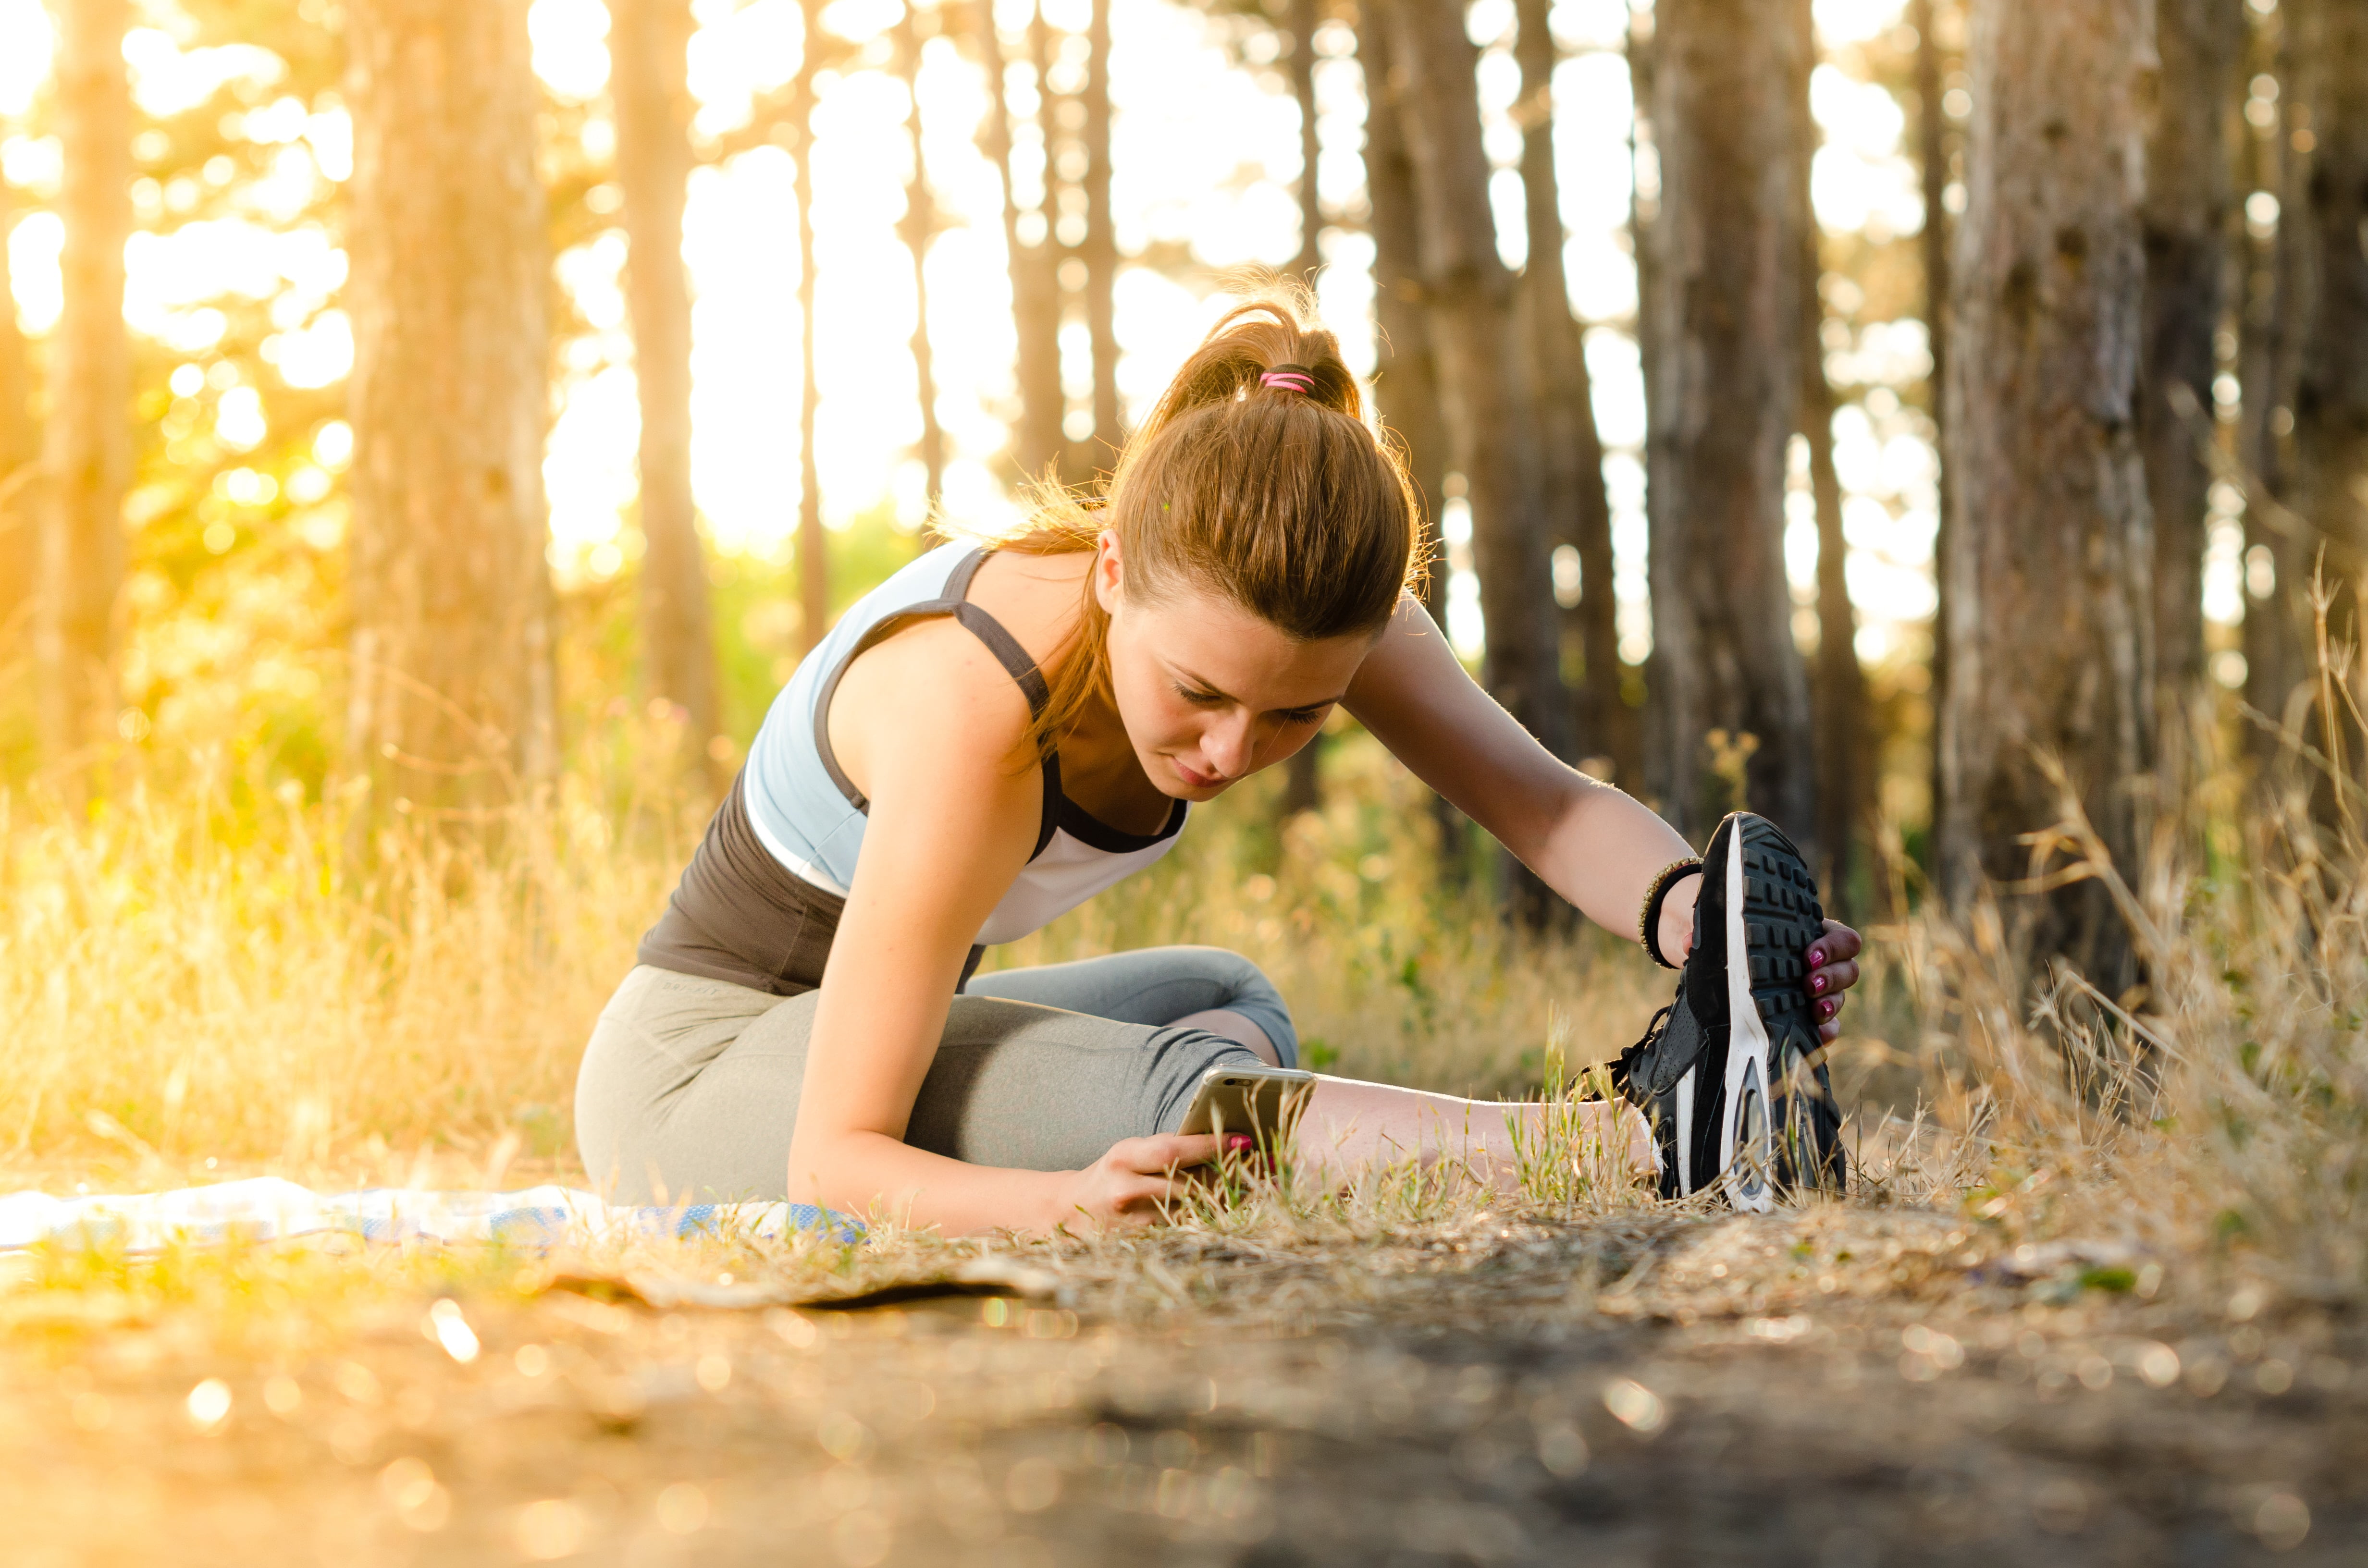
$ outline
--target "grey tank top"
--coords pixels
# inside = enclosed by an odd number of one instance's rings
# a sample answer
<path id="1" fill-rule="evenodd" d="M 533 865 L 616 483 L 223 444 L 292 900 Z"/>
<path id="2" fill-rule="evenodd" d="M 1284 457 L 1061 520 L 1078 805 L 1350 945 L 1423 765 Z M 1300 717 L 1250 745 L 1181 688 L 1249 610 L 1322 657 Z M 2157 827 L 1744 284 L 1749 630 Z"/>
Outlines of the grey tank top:
<path id="1" fill-rule="evenodd" d="M 856 602 L 803 663 L 771 707 L 746 761 L 662 915 L 640 945 L 640 962 L 791 996 L 816 988 L 859 862 L 869 802 L 839 767 L 827 738 L 830 703 L 846 671 L 861 653 L 916 618 L 950 616 L 981 640 L 1040 712 L 1050 695 L 1042 673 L 1008 630 L 965 597 L 985 551 L 957 542 L 926 553 Z M 1058 755 L 1047 746 L 1041 760 L 1043 803 L 1034 854 L 984 925 L 963 972 L 965 982 L 988 945 L 1018 938 L 1167 854 L 1189 814 L 1181 801 L 1156 835 L 1127 835 L 1094 818 L 1062 793 Z"/>

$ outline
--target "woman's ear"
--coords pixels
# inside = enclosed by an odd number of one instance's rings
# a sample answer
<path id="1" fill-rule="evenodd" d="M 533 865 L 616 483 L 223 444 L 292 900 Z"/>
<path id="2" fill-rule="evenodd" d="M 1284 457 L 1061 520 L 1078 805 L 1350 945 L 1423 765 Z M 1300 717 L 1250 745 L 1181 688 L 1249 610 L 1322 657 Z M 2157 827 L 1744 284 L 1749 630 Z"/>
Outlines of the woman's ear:
<path id="1" fill-rule="evenodd" d="M 1104 528 L 1097 539 L 1096 558 L 1093 567 L 1093 588 L 1098 601 L 1106 615 L 1115 612 L 1123 585 L 1123 572 L 1121 542 L 1114 529 Z"/>

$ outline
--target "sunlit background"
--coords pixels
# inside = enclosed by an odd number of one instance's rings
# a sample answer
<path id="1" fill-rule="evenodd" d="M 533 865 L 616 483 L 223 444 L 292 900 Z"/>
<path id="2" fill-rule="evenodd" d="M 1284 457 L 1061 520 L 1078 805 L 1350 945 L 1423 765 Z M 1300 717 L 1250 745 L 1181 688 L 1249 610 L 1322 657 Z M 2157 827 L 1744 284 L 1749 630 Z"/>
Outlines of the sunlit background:
<path id="1" fill-rule="evenodd" d="M 256 153 L 137 187 L 126 317 L 176 367 L 166 438 L 253 452 L 347 375 L 353 338 L 336 300 L 346 271 L 325 195 L 350 173 L 350 130 L 334 87 L 298 97 L 281 56 L 259 46 L 191 47 L 194 28 L 168 0 L 140 0 L 125 49 L 139 109 L 160 119 L 227 95 L 222 133 Z M 1826 240 L 1828 368 L 1840 402 L 1834 427 L 1862 659 L 1920 691 L 1937 510 L 1921 290 L 1896 261 L 1925 217 L 1897 85 L 1877 77 L 1901 24 L 1901 0 L 1817 0 L 1822 54 L 1811 95 L 1822 135 L 1811 188 Z M 1115 283 L 1120 387 L 1137 415 L 1222 306 L 1220 269 L 1248 262 L 1285 267 L 1299 254 L 1297 109 L 1266 22 L 1157 0 L 1113 0 L 1113 204 L 1121 255 L 1189 256 L 1189 265 L 1125 264 Z M 911 338 L 916 295 L 902 238 L 908 100 L 886 36 L 901 0 L 836 0 L 823 26 L 857 47 L 845 69 L 823 72 L 815 119 L 820 474 L 828 527 L 881 521 L 916 533 L 927 510 Z M 695 290 L 694 491 L 714 549 L 748 564 L 788 563 L 796 512 L 799 325 L 791 159 L 762 144 L 695 171 L 684 241 Z M 552 562 L 564 586 L 614 578 L 632 560 L 637 413 L 616 187 L 597 176 L 612 153 L 606 11 L 598 0 L 538 0 L 530 11 L 535 65 L 552 101 L 545 156 L 596 172 L 582 206 L 594 221 L 555 260 L 565 300 L 548 460 Z M 1653 176 L 1632 147 L 1627 0 L 1559 0 L 1554 123 L 1572 303 L 1583 321 L 1612 504 L 1623 658 L 1641 662 L 1650 646 L 1635 277 L 1629 235 L 1634 170 Z M 982 68 L 941 36 L 927 42 L 918 80 L 928 176 L 946 224 L 927 258 L 948 512 L 958 520 L 994 524 L 1015 506 L 1005 450 L 1017 403 L 1001 187 L 980 140 L 990 100 Z M 1372 279 L 1360 153 L 1365 96 L 1349 28 L 1335 20 L 1316 33 L 1323 310 L 1360 375 L 1372 368 Z M 801 19 L 793 0 L 698 0 L 689 66 L 700 138 L 726 136 L 799 68 Z M 343 534 L 336 480 L 351 443 L 341 421 L 307 412 L 309 452 L 291 466 L 226 469 L 204 542 L 218 554 L 237 540 L 235 508 L 283 497 L 297 538 L 325 552 Z M 0 0 L 0 112 L 6 176 L 28 206 L 55 195 L 61 153 L 30 120 L 48 72 L 52 27 L 40 0 Z M 1525 260 L 1511 0 L 1472 5 L 1502 256 Z M 16 224 L 8 272 L 24 330 L 38 338 L 59 314 L 61 222 L 37 209 Z M 1470 652 L 1482 636 L 1463 503 L 1450 500 L 1452 633 Z M 2239 614 L 2240 550 L 2233 504 L 2218 509 L 2207 578 L 2207 611 L 2225 623 Z M 1011 66 L 1015 182 L 1030 199 L 1044 170 L 1030 71 Z M 1787 564 L 1802 600 L 1809 600 L 1818 543 L 1798 440 Z M 255 385 L 211 354 L 240 310 L 268 312 Z M 1074 436 L 1089 434 L 1090 350 L 1082 322 L 1070 322 L 1061 340 Z M 1081 81 L 1087 0 L 1045 0 L 1048 20 L 1069 35 L 1050 78 L 1056 91 Z M 1000 0 L 997 22 L 1019 54 L 1028 7 Z M 169 503 L 136 490 L 128 508 L 134 526 Z M 1956 83 L 1943 109 L 1962 120 L 1970 102 Z M 1574 557 L 1556 574 L 1576 592 Z"/>

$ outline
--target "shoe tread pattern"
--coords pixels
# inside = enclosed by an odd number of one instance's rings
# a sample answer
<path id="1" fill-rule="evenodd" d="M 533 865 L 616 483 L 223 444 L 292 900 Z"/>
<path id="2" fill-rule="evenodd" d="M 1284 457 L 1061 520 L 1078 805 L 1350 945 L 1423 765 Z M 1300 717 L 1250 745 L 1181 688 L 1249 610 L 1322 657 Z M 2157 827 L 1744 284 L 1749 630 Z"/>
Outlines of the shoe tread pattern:
<path id="1" fill-rule="evenodd" d="M 1777 1080 L 1781 1120 L 1803 1123 L 1779 1140 L 1788 1146 L 1780 1156 L 1779 1182 L 1785 1187 L 1814 1185 L 1839 1190 L 1846 1178 L 1839 1140 L 1839 1116 L 1822 1059 L 1808 1070 L 1808 1094 L 1788 1095 L 1782 1085 L 1793 1074 L 1794 1065 L 1816 1058 L 1820 1043 L 1807 990 L 1806 949 L 1824 932 L 1824 917 L 1813 875 L 1794 847 L 1773 824 L 1757 819 L 1747 824 L 1736 849 L 1743 858 L 1744 921 L 1749 974 L 1755 1006 L 1770 1035 L 1771 1075 Z"/>

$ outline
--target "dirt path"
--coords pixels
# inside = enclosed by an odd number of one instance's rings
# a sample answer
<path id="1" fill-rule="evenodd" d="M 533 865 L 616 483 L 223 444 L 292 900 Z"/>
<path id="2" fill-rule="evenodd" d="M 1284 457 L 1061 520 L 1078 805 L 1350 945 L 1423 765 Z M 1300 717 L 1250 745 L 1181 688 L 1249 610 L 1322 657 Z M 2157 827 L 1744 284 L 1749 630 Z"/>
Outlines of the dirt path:
<path id="1" fill-rule="evenodd" d="M 1290 1250 L 1205 1240 L 1143 1248 L 1131 1271 L 1079 1272 L 1074 1308 L 959 1297 L 857 1311 L 662 1313 L 560 1294 L 468 1301 L 469 1362 L 427 1336 L 417 1297 L 381 1302 L 325 1346 L 294 1316 L 246 1326 L 234 1351 L 195 1309 L 124 1310 L 101 1299 L 14 1301 L 0 1350 L 0 1506 L 10 1564 L 518 1562 L 1084 1565 L 1109 1563 L 2083 1563 L 2356 1562 L 2368 1556 L 2368 1337 L 2340 1320 L 2239 1303 L 2245 1321 L 2141 1298 L 2125 1275 L 2068 1255 L 1989 1258 L 1946 1218 L 1841 1214 L 1600 1226 L 1493 1222 L 1377 1243 L 1360 1259 L 1302 1268 Z"/>

